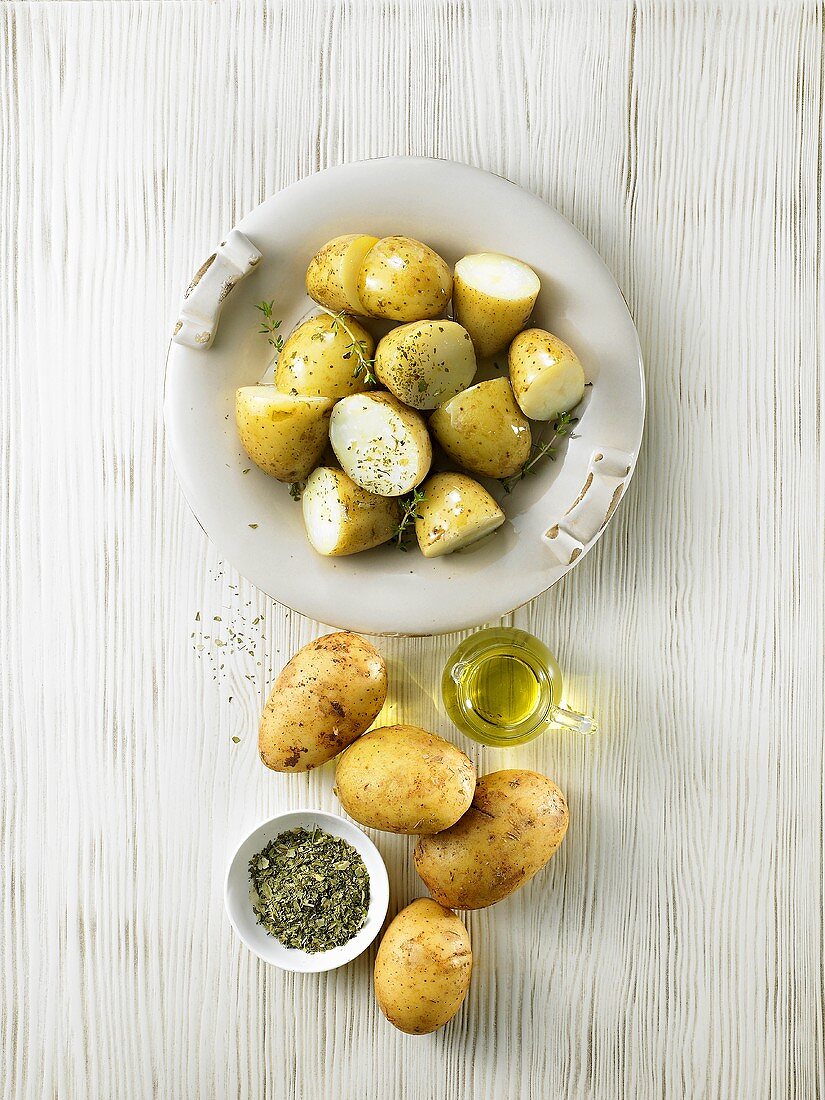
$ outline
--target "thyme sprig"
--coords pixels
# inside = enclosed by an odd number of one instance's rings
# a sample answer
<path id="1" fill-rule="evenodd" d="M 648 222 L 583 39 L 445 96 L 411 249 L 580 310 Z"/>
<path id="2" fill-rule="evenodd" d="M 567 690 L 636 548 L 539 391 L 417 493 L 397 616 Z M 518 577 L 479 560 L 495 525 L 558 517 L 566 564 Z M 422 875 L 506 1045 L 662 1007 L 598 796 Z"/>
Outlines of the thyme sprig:
<path id="1" fill-rule="evenodd" d="M 256 304 L 256 308 L 262 315 L 261 325 L 258 332 L 267 336 L 269 344 L 278 352 L 282 351 L 284 343 L 283 336 L 278 333 L 282 322 L 274 317 L 274 300 L 264 301 Z"/>
<path id="2" fill-rule="evenodd" d="M 373 371 L 375 360 L 367 355 L 367 345 L 365 341 L 357 338 L 348 324 L 346 312 L 333 313 L 328 310 L 324 310 L 332 318 L 331 331 L 337 335 L 339 331 L 343 331 L 350 339 L 348 350 L 343 354 L 344 359 L 355 358 L 355 364 L 353 378 L 363 374 L 365 383 L 373 386 L 377 385 L 378 381 Z M 322 339 L 323 333 L 317 333 L 313 338 Z"/>
<path id="3" fill-rule="evenodd" d="M 573 418 L 569 412 L 564 412 L 554 421 L 552 427 L 553 434 L 549 441 L 539 441 L 531 450 L 531 455 L 520 470 L 515 474 L 507 478 L 499 479 L 507 495 L 511 492 L 514 486 L 528 474 L 543 458 L 548 457 L 554 462 L 557 449 L 555 445 L 559 439 L 571 434 L 573 426 L 578 422 L 578 418 Z"/>
<path id="4" fill-rule="evenodd" d="M 401 519 L 393 534 L 393 538 L 398 548 L 403 551 L 408 550 L 407 540 L 410 530 L 416 520 L 422 518 L 418 512 L 419 505 L 425 498 L 424 492 L 414 489 L 411 493 L 399 499 L 402 510 Z"/>
<path id="5" fill-rule="evenodd" d="M 301 480 L 289 484 L 288 487 L 291 498 L 296 502 L 301 500 L 302 493 L 306 486 L 306 480 Z"/>

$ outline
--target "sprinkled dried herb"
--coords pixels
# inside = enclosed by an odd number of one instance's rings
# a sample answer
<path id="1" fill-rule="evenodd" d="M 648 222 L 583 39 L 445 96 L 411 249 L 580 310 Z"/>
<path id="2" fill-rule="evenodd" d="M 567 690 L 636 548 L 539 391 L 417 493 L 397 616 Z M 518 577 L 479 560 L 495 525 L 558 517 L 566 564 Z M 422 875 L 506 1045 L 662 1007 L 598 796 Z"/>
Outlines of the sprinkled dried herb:
<path id="1" fill-rule="evenodd" d="M 249 861 L 249 870 L 252 887 L 250 895 L 259 924 L 285 946 L 315 953 L 346 944 L 360 929 L 366 920 L 369 903 L 369 876 L 361 856 L 350 844 L 317 828 L 308 830 L 301 827 L 277 836 Z"/>

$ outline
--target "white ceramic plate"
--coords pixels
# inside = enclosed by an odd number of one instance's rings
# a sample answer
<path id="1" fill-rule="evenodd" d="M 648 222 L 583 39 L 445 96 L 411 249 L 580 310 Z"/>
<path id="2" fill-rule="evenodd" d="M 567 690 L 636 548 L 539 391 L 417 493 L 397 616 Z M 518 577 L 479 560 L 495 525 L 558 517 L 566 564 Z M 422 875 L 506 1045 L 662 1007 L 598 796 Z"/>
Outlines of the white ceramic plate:
<path id="1" fill-rule="evenodd" d="M 308 177 L 262 203 L 236 226 L 264 256 L 262 262 L 229 296 L 214 344 L 206 351 L 171 344 L 166 376 L 165 415 L 171 454 L 188 503 L 223 557 L 272 598 L 320 622 L 374 634 L 433 634 L 463 629 L 496 619 L 546 590 L 566 573 L 597 540 L 631 478 L 642 434 L 645 404 L 643 371 L 637 334 L 620 291 L 597 253 L 568 221 L 536 197 L 499 177 L 462 164 L 422 158 L 390 158 L 341 166 Z M 538 272 L 543 285 L 531 324 L 551 330 L 575 348 L 593 385 L 586 392 L 575 434 L 555 462 L 545 461 L 506 498 L 497 482 L 488 483 L 507 513 L 507 523 L 490 539 L 459 554 L 426 560 L 413 548 L 406 554 L 389 545 L 348 558 L 328 559 L 315 555 L 305 540 L 300 505 L 291 499 L 285 487 L 254 467 L 240 448 L 234 424 L 235 388 L 261 380 L 271 361 L 271 349 L 258 331 L 255 302 L 272 298 L 286 334 L 314 305 L 305 295 L 304 274 L 311 256 L 330 237 L 356 231 L 382 235 L 405 234 L 425 241 L 452 263 L 471 251 L 499 251 L 523 259 Z"/>
<path id="2" fill-rule="evenodd" d="M 300 810 L 279 815 L 259 825 L 241 842 L 228 867 L 225 885 L 225 903 L 230 922 L 246 946 L 263 960 L 286 970 L 300 972 L 321 972 L 335 969 L 353 960 L 369 947 L 380 931 L 388 909 L 389 889 L 387 871 L 379 851 L 362 830 L 349 821 L 336 815 L 310 810 Z M 311 954 L 298 949 L 288 948 L 266 932 L 257 921 L 250 898 L 250 880 L 248 866 L 250 859 L 279 834 L 301 827 L 312 830 L 315 826 L 331 835 L 342 837 L 359 852 L 367 869 L 370 883 L 370 899 L 366 921 L 357 934 L 345 944 L 328 951 Z"/>

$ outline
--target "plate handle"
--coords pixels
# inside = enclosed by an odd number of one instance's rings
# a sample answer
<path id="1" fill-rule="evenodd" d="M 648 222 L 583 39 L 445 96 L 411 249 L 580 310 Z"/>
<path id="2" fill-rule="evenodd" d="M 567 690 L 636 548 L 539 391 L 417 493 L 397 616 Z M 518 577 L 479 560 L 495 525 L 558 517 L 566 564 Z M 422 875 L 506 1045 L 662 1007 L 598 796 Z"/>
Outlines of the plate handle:
<path id="1" fill-rule="evenodd" d="M 234 287 L 260 263 L 263 255 L 240 230 L 233 229 L 219 247 L 200 267 L 187 288 L 172 337 L 176 343 L 198 350 L 208 349 L 214 340 L 224 302 Z"/>
<path id="2" fill-rule="evenodd" d="M 572 564 L 603 529 L 615 510 L 627 485 L 633 464 L 633 455 L 618 450 L 605 448 L 593 452 L 589 462 L 587 475 L 579 495 L 566 511 L 563 517 L 549 528 L 542 537 L 560 564 L 565 565 Z"/>

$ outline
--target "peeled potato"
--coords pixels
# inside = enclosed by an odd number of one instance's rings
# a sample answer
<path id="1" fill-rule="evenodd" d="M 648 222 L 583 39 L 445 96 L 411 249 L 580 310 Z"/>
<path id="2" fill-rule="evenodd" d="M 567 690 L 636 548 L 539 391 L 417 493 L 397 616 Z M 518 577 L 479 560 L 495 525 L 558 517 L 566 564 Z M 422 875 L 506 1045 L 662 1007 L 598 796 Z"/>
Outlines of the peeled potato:
<path id="1" fill-rule="evenodd" d="M 358 296 L 366 312 L 372 316 L 401 321 L 416 321 L 443 316 L 450 299 L 452 287 L 452 274 L 446 262 L 435 252 L 422 242 L 403 236 L 389 236 L 381 239 L 372 247 L 363 259 L 358 280 Z"/>
<path id="2" fill-rule="evenodd" d="M 427 479 L 422 487 L 424 498 L 418 503 L 415 530 L 421 552 L 426 557 L 442 556 L 467 547 L 501 526 L 505 520 L 505 516 L 491 495 L 477 482 L 464 474 L 448 472 L 436 474 Z"/>
<path id="3" fill-rule="evenodd" d="M 354 341 L 361 345 L 366 358 L 372 358 L 375 344 L 372 335 L 351 316 L 346 315 L 338 321 L 325 312 L 303 322 L 288 337 L 279 355 L 275 375 L 276 386 L 281 392 L 338 399 L 353 393 L 364 391 L 368 387 L 363 374 L 355 375 L 357 360 L 352 351 Z"/>
<path id="4" fill-rule="evenodd" d="M 392 395 L 380 391 L 347 396 L 336 404 L 331 417 L 329 433 L 333 450 L 345 473 L 362 488 L 382 496 L 397 497 L 409 492 L 423 480 L 429 469 L 432 458 L 432 448 L 426 425 L 420 414 L 405 406 Z"/>
<path id="5" fill-rule="evenodd" d="M 497 253 L 482 253 L 465 256 L 455 266 L 453 289 L 453 310 L 455 318 L 469 333 L 478 357 L 491 356 L 503 350 L 528 322 L 540 289 L 540 281 L 535 272 L 521 261 Z"/>
<path id="6" fill-rule="evenodd" d="M 399 326 L 389 332 L 379 343 L 375 360 L 375 372 L 379 381 L 404 403 L 414 408 L 425 410 L 433 409 L 439 404 L 469 386 L 476 372 L 476 358 L 469 335 L 459 324 L 445 320 L 427 320 Z"/>
<path id="7" fill-rule="evenodd" d="M 293 482 L 304 480 L 316 465 L 327 443 L 330 414 L 335 402 L 327 397 L 300 396 L 280 393 L 273 386 L 255 385 L 236 390 L 236 421 L 241 442 L 245 451 L 256 465 L 280 481 Z"/>
<path id="8" fill-rule="evenodd" d="M 472 951 L 467 929 L 456 914 L 429 898 L 419 898 L 397 914 L 388 927 L 377 952 L 374 973 L 374 984 L 379 1007 L 390 1023 L 403 1032 L 416 1035 L 429 1033 L 444 1025 L 458 1012 L 467 994 L 472 971 Z"/>
<path id="9" fill-rule="evenodd" d="M 514 339 L 509 352 L 509 371 L 515 397 L 522 411 L 531 419 L 539 421 L 555 420 L 560 414 L 570 411 L 582 400 L 585 386 L 584 370 L 574 351 L 556 336 L 544 330 L 533 328 L 525 331 Z"/>
<path id="10" fill-rule="evenodd" d="M 312 299 L 335 313 L 347 311 L 363 314 L 365 310 L 360 301 L 357 287 L 359 274 L 364 257 L 376 243 L 378 238 L 364 234 L 347 234 L 333 239 L 326 243 L 310 262 L 306 275 L 306 290 Z"/>
<path id="11" fill-rule="evenodd" d="M 494 478 L 510 477 L 521 469 L 529 457 L 532 443 L 530 426 L 515 401 L 509 379 L 496 378 L 478 383 L 439 406 L 432 414 L 429 425 L 436 439 L 451 458 L 470 472 Z"/>
<path id="12" fill-rule="evenodd" d="M 302 495 L 302 509 L 308 540 L 316 551 L 325 556 L 344 556 L 367 550 L 386 542 L 393 537 L 400 521 L 400 505 L 396 499 L 371 494 L 357 485 L 341 470 L 324 467 L 319 467 L 310 475 Z"/>

